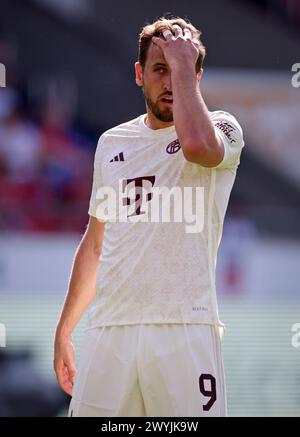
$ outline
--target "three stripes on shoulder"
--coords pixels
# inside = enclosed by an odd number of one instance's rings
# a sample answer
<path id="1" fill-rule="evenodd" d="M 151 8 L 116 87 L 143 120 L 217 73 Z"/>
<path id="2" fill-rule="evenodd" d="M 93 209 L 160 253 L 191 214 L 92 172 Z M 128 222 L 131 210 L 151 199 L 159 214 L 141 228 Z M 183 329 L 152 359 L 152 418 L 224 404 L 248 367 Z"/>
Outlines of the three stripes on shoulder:
<path id="1" fill-rule="evenodd" d="M 124 156 L 122 151 L 121 153 L 120 153 L 110 160 L 109 162 L 118 161 L 124 161 Z"/>

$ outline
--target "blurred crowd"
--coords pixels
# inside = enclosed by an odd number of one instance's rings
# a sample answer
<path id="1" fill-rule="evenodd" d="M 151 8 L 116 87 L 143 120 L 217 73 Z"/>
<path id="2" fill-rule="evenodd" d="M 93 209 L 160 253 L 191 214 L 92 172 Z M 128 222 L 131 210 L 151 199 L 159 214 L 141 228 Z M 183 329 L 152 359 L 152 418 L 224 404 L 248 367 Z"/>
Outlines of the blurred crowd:
<path id="1" fill-rule="evenodd" d="M 88 138 L 78 134 L 71 126 L 65 113 L 63 103 L 56 99 L 45 102 L 39 110 L 35 121 L 27 114 L 31 113 L 22 100 L 21 94 L 14 88 L 8 87 L 0 90 L 0 230 L 53 231 L 67 231 L 80 230 L 86 219 L 86 208 L 91 185 L 92 163 L 92 156 Z"/>
<path id="2" fill-rule="evenodd" d="M 58 85 L 57 77 L 43 79 L 40 93 L 35 96 L 30 95 L 30 78 L 20 78 L 17 74 L 18 69 L 14 62 L 14 54 L 13 45 L 0 38 L 0 60 L 7 68 L 6 87 L 0 88 L 0 231 L 12 231 L 17 230 L 30 232 L 73 231 L 81 231 L 87 220 L 87 208 L 91 188 L 93 155 L 95 139 L 75 127 L 76 111 L 76 102 L 72 94 L 76 94 L 76 87 L 71 88 L 68 78 Z M 38 88 L 35 83 L 34 90 Z"/>

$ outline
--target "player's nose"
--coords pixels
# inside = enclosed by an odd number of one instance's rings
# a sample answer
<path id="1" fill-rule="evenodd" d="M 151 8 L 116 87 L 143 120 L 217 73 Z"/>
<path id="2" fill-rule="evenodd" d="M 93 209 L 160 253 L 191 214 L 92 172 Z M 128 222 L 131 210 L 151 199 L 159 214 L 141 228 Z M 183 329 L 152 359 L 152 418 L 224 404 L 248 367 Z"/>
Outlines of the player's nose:
<path id="1" fill-rule="evenodd" d="M 172 92 L 172 88 L 171 75 L 167 75 L 167 76 L 164 81 L 164 90 L 168 92 Z"/>

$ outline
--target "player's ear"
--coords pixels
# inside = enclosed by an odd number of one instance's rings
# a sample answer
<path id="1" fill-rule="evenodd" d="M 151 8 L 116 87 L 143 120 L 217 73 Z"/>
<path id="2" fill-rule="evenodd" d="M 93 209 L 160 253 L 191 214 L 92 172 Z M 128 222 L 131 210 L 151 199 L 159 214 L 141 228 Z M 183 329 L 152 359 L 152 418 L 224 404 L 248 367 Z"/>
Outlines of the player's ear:
<path id="1" fill-rule="evenodd" d="M 197 78 L 197 82 L 198 80 L 199 84 L 202 77 L 203 73 L 203 68 L 201 68 L 197 74 L 196 76 Z"/>
<path id="2" fill-rule="evenodd" d="M 139 62 L 136 62 L 135 65 L 135 73 L 136 75 L 135 80 L 137 85 L 141 87 L 143 86 L 143 75 L 142 68 Z"/>

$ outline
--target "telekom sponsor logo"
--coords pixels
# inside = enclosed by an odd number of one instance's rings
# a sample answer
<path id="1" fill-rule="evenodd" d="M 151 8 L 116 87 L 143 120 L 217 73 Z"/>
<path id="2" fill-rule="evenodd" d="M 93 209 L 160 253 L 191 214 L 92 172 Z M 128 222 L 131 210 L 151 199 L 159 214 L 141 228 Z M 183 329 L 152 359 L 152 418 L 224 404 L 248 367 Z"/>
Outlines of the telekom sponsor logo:
<path id="1" fill-rule="evenodd" d="M 176 187 L 171 188 L 165 187 L 155 187 L 155 176 L 143 176 L 135 178 L 119 180 L 118 191 L 111 187 L 105 186 L 98 189 L 96 197 L 99 202 L 96 212 L 97 217 L 103 221 L 116 222 L 142 222 L 165 223 L 172 222 L 185 223 L 185 231 L 188 233 L 201 233 L 204 227 L 204 187 Z"/>
<path id="2" fill-rule="evenodd" d="M 155 176 L 150 176 L 146 177 L 139 177 L 131 179 L 124 179 L 122 182 L 122 192 L 126 194 L 128 190 L 132 190 L 134 197 L 127 197 L 123 198 L 123 206 L 129 206 L 133 205 L 133 211 L 127 217 L 138 215 L 145 214 L 146 211 L 142 210 L 143 202 L 148 202 L 152 200 L 153 194 L 151 190 L 155 182 Z M 145 189 L 146 193 L 143 192 L 144 185 L 145 183 Z M 132 193 L 130 191 L 129 195 Z"/>

